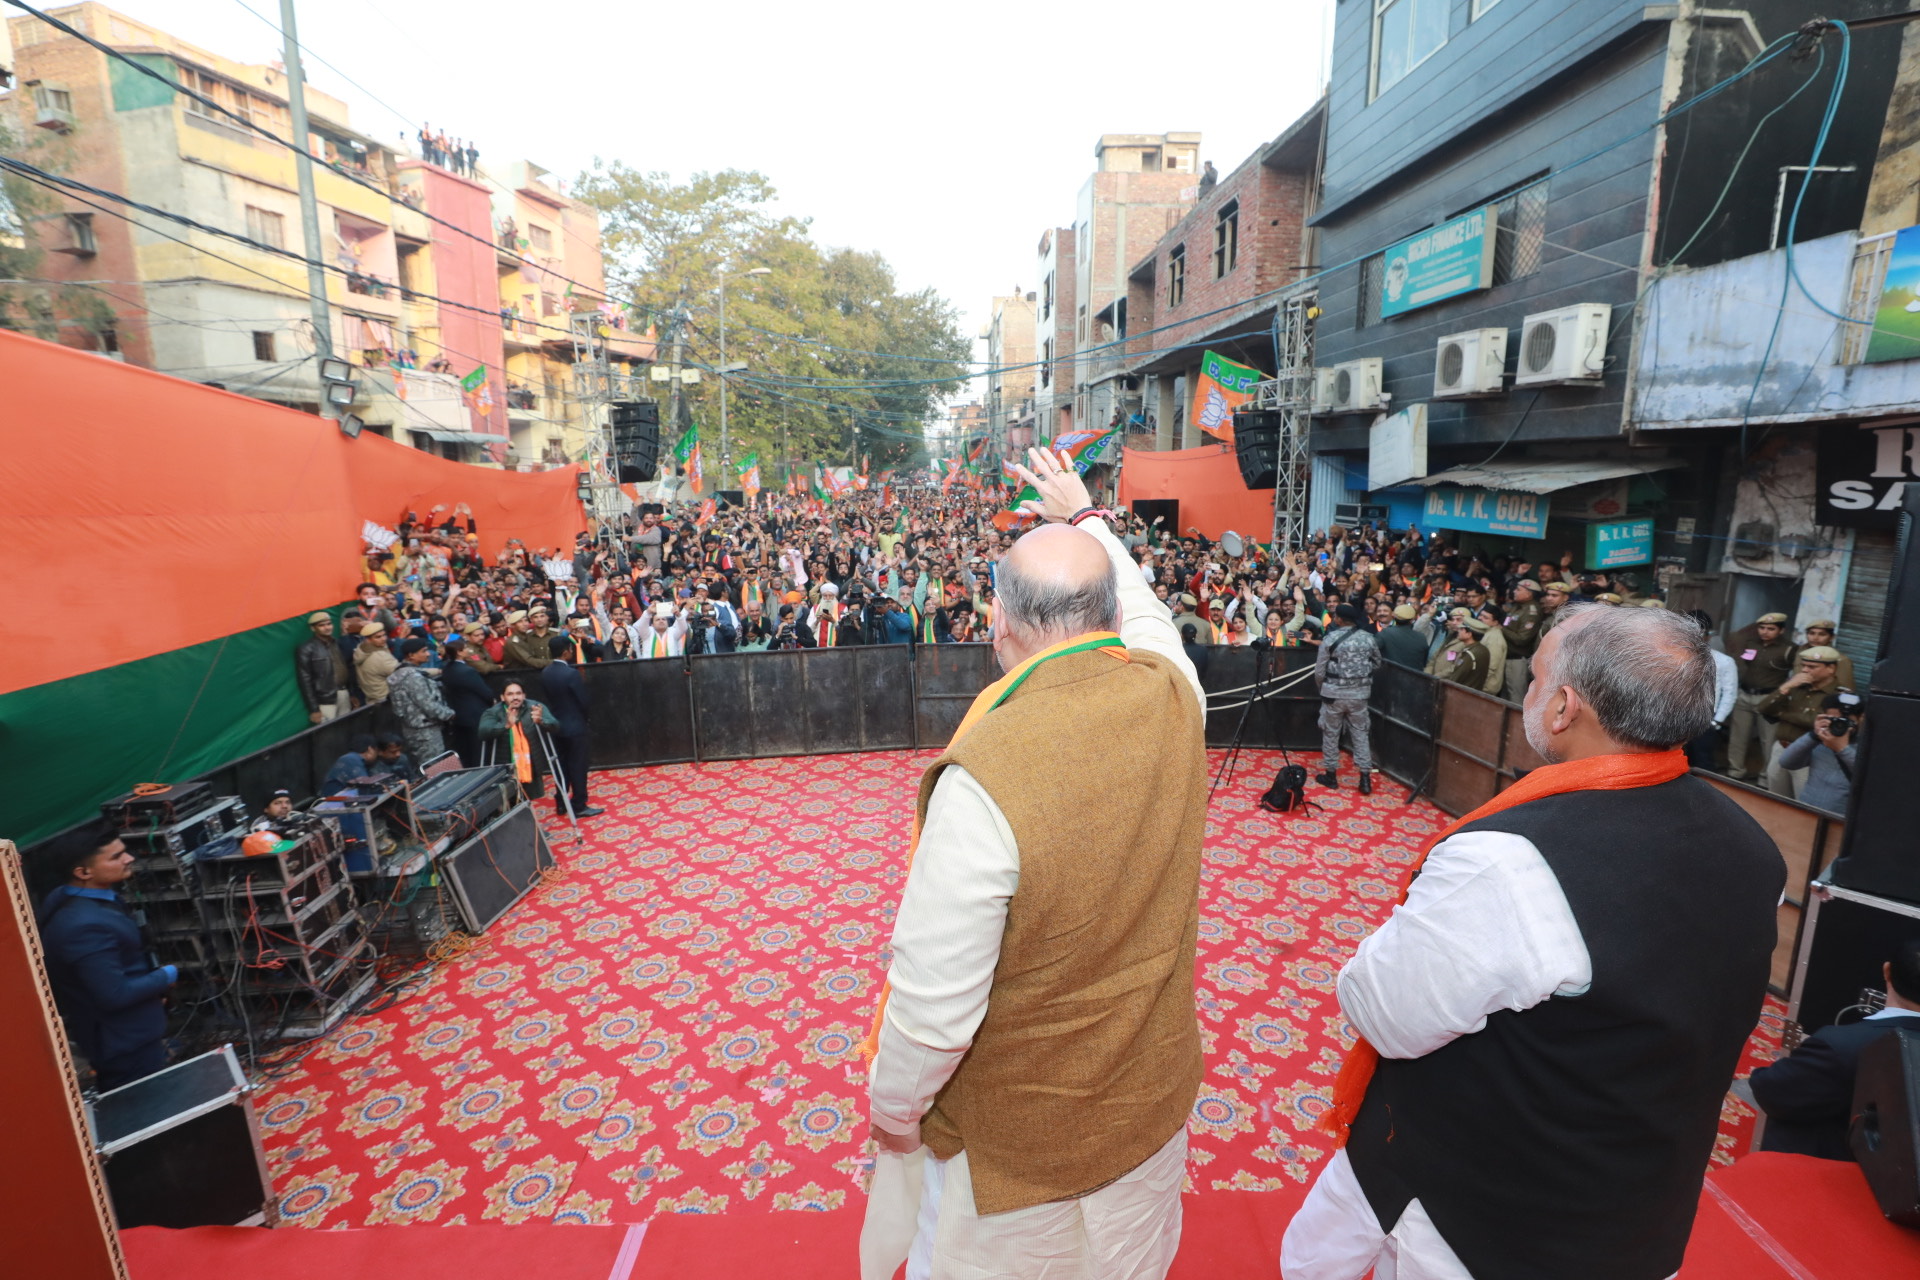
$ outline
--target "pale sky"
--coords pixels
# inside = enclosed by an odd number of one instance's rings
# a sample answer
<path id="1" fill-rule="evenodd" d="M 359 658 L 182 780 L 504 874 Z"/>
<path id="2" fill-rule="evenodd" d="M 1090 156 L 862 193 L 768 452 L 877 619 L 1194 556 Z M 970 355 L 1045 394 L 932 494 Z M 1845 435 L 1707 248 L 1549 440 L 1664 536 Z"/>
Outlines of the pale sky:
<path id="1" fill-rule="evenodd" d="M 1101 133 L 1200 131 L 1203 155 L 1224 175 L 1303 113 L 1320 90 L 1333 0 L 1218 0 L 1203 6 L 992 0 L 944 7 L 851 0 L 815 4 L 717 1 L 672 7 L 598 0 L 440 3 L 423 0 L 301 0 L 297 15 L 310 83 L 349 102 L 355 127 L 392 144 L 423 121 L 478 145 L 482 168 L 524 157 L 568 179 L 601 157 L 683 177 L 696 170 L 757 169 L 773 181 L 785 212 L 811 217 L 819 242 L 881 251 L 906 289 L 931 286 L 959 307 L 969 337 L 987 321 L 992 295 L 1035 288 L 1036 246 L 1043 229 L 1069 223 Z M 278 58 L 280 36 L 245 8 L 278 20 L 275 0 L 118 0 L 109 6 L 225 56 L 256 63 Z"/>

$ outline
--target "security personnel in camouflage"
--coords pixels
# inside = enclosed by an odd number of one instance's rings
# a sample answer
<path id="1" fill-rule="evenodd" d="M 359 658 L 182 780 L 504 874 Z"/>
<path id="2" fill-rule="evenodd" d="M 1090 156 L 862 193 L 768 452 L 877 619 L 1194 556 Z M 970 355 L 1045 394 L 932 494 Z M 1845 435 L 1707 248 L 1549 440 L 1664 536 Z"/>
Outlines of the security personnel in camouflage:
<path id="1" fill-rule="evenodd" d="M 1774 722 L 1766 776 L 1768 790 L 1795 799 L 1806 771 L 1783 769 L 1779 763 L 1781 752 L 1800 737 L 1812 731 L 1817 717 L 1822 713 L 1824 700 L 1839 687 L 1837 676 L 1840 653 L 1827 645 L 1800 649 L 1797 656 L 1798 669 L 1773 692 L 1757 703 L 1757 711 Z"/>
<path id="2" fill-rule="evenodd" d="M 1778 612 L 1763 615 L 1752 625 L 1729 636 L 1728 651 L 1735 661 L 1739 690 L 1731 717 L 1728 749 L 1729 775 L 1737 780 L 1753 782 L 1761 780 L 1761 774 L 1747 770 L 1749 745 L 1757 745 L 1762 760 L 1771 760 L 1775 734 L 1759 709 L 1761 702 L 1774 693 L 1793 673 L 1797 649 L 1787 633 L 1788 616 Z"/>
<path id="3" fill-rule="evenodd" d="M 1487 631 L 1488 625 L 1484 620 L 1468 616 L 1455 616 L 1449 620 L 1449 640 L 1430 660 L 1427 670 L 1430 675 L 1480 690 L 1485 682 L 1489 665 L 1489 653 L 1478 637 Z"/>
<path id="4" fill-rule="evenodd" d="M 1530 662 L 1545 620 L 1545 613 L 1537 599 L 1540 593 L 1540 583 L 1531 579 L 1524 579 L 1513 587 L 1508 608 L 1500 625 L 1507 647 L 1504 693 L 1510 701 L 1523 701 L 1530 679 Z"/>

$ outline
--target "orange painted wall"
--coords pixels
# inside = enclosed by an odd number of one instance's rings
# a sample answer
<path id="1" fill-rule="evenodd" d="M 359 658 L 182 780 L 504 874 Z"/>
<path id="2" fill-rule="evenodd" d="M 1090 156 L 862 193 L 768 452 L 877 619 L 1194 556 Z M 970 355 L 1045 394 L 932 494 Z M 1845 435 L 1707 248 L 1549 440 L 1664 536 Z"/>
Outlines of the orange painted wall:
<path id="1" fill-rule="evenodd" d="M 1251 541 L 1266 543 L 1271 537 L 1274 513 L 1274 490 L 1248 490 L 1241 479 L 1234 451 L 1229 447 L 1211 446 L 1167 452 L 1126 449 L 1123 455 L 1119 499 L 1126 506 L 1140 500 L 1171 499 L 1179 500 L 1181 533 L 1189 526 L 1196 527 L 1208 538 L 1215 539 L 1231 528 Z"/>
<path id="2" fill-rule="evenodd" d="M 0 562 L 0 694 L 242 632 L 350 597 L 360 577 L 361 526 L 368 518 L 390 528 L 408 511 L 467 502 L 478 519 L 482 548 L 490 557 L 515 536 L 532 548 L 569 546 L 586 525 L 572 468 L 523 475 L 448 461 L 370 435 L 348 441 L 330 421 L 8 332 L 0 332 L 0 542 L 9 552 Z"/>

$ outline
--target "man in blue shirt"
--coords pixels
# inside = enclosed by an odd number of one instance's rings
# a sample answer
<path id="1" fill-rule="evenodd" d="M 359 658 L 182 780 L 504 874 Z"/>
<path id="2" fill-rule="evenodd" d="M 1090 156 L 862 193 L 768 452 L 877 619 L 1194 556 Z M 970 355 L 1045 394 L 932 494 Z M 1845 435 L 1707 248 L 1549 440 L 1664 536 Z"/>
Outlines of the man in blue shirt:
<path id="1" fill-rule="evenodd" d="M 165 994 L 179 976 L 174 965 L 153 966 L 137 923 L 115 889 L 132 875 L 132 856 L 112 826 L 102 819 L 57 838 L 36 856 L 46 881 L 61 881 L 43 899 L 37 916 L 51 985 L 68 1032 L 94 1068 L 101 1090 L 113 1089 L 159 1071 L 167 1065 Z"/>
<path id="2" fill-rule="evenodd" d="M 337 795 L 349 790 L 355 783 L 371 777 L 375 771 L 375 762 L 378 756 L 376 739 L 370 735 L 360 735 L 351 742 L 349 751 L 340 756 L 329 769 L 322 782 L 321 793 L 325 795 Z"/>

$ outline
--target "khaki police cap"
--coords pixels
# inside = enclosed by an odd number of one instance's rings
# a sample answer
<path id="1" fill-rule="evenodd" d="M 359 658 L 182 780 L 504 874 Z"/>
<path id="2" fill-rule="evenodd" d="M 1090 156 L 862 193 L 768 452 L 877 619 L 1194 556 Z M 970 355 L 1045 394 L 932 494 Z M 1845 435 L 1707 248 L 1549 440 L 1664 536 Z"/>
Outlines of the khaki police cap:
<path id="1" fill-rule="evenodd" d="M 1547 592 L 1555 592 L 1566 595 L 1572 595 L 1575 589 L 1571 584 L 1561 581 L 1546 583 L 1543 589 Z"/>
<path id="2" fill-rule="evenodd" d="M 1486 633 L 1490 628 L 1490 624 L 1483 619 L 1469 615 L 1459 618 L 1462 623 L 1477 633 Z"/>
<path id="3" fill-rule="evenodd" d="M 1833 632 L 1837 629 L 1834 620 L 1811 620 L 1805 625 L 1808 631 L 1818 629 Z"/>
<path id="4" fill-rule="evenodd" d="M 1789 620 L 1787 614 L 1776 612 L 1764 614 L 1756 620 L 1756 625 L 1767 624 L 1785 626 Z"/>
<path id="5" fill-rule="evenodd" d="M 1805 648 L 1800 651 L 1797 656 L 1799 661 L 1809 661 L 1828 664 L 1837 664 L 1842 656 L 1836 648 L 1822 645 Z"/>
<path id="6" fill-rule="evenodd" d="M 1409 604 L 1403 604 L 1396 607 L 1393 611 L 1393 618 L 1403 621 L 1411 621 L 1417 619 L 1418 613 L 1415 607 Z"/>

